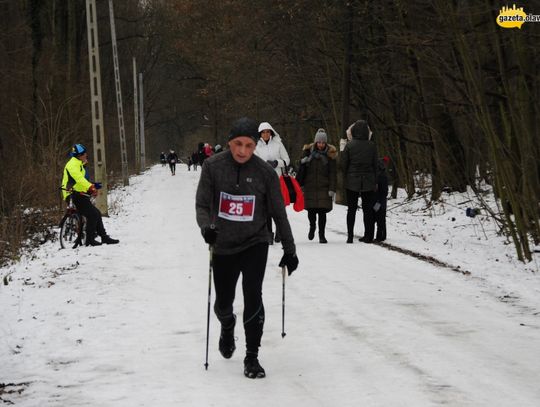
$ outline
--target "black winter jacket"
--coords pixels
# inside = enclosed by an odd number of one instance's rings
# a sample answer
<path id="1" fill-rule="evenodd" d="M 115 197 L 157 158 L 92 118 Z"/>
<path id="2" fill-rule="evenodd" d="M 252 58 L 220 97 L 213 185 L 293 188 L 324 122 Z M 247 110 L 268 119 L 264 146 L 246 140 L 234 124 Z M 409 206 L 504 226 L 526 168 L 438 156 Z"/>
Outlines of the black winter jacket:
<path id="1" fill-rule="evenodd" d="M 377 149 L 375 144 L 366 138 L 362 140 L 361 136 L 354 134 L 352 139 L 345 147 L 341 155 L 341 166 L 345 181 L 345 188 L 354 191 L 359 192 L 374 191 L 376 187 L 377 165 Z"/>
<path id="2" fill-rule="evenodd" d="M 174 163 L 178 163 L 178 155 L 175 153 L 169 153 L 167 157 L 167 161 L 171 164 L 174 159 Z"/>
<path id="3" fill-rule="evenodd" d="M 288 220 L 277 174 L 265 161 L 255 155 L 244 164 L 237 163 L 232 156 L 231 151 L 227 151 L 212 156 L 204 161 L 196 195 L 196 216 L 198 225 L 201 229 L 212 224 L 216 225 L 218 232 L 217 240 L 214 246 L 214 254 L 233 254 L 238 253 L 258 243 L 268 242 L 270 237 L 267 225 L 267 220 L 269 216 L 273 218 L 281 236 L 284 253 L 294 254 L 296 250 L 292 233 Z M 231 205 L 226 196 L 245 197 L 247 203 L 253 203 L 253 219 L 246 221 L 239 221 L 234 210 L 235 204 Z"/>

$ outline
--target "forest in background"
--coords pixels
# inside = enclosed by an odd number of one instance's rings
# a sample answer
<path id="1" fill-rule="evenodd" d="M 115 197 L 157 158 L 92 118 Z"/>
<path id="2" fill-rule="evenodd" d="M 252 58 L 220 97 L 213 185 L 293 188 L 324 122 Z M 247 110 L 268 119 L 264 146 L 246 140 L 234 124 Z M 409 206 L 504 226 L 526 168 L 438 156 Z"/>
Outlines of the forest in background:
<path id="1" fill-rule="evenodd" d="M 138 70 L 144 74 L 146 154 L 148 163 L 156 161 L 160 152 L 173 147 L 184 158 L 202 141 L 224 145 L 231 123 L 242 115 L 269 122 L 280 132 L 293 161 L 298 160 L 303 143 L 311 142 L 318 127 L 326 128 L 332 144 L 339 144 L 346 128 L 358 118 L 369 121 L 380 154 L 391 157 L 394 187 L 404 187 L 409 197 L 426 193 L 428 201 L 437 201 L 443 192 L 464 191 L 469 185 L 480 198 L 484 192 L 479 186 L 489 183 L 499 200 L 499 211 L 489 211 L 514 244 L 519 258 L 524 261 L 532 259 L 531 244 L 540 244 L 540 170 L 538 134 L 540 118 L 540 23 L 526 23 L 519 29 L 503 29 L 495 23 L 502 4 L 491 0 L 352 1 L 292 0 L 144 0 L 114 1 L 129 171 L 135 173 L 132 57 L 137 59 Z M 0 80 L 2 96 L 0 107 L 0 262 L 17 257 L 23 247 L 50 238 L 50 226 L 58 223 L 63 207 L 58 190 L 69 147 L 77 142 L 92 146 L 85 0 L 0 0 Z M 107 166 L 110 184 L 122 179 L 108 1 L 97 0 Z M 526 13 L 540 14 L 540 10 L 530 10 L 524 5 Z"/>

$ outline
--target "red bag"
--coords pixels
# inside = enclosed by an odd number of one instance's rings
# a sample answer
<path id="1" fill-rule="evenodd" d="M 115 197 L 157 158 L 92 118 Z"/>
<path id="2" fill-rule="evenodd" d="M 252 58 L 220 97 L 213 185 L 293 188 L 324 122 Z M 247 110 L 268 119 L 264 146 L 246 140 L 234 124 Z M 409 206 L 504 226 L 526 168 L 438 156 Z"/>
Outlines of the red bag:
<path id="1" fill-rule="evenodd" d="M 304 199 L 303 192 L 299 184 L 295 178 L 288 175 L 280 175 L 280 186 L 282 195 L 286 206 L 293 202 L 293 209 L 297 212 L 304 210 Z"/>

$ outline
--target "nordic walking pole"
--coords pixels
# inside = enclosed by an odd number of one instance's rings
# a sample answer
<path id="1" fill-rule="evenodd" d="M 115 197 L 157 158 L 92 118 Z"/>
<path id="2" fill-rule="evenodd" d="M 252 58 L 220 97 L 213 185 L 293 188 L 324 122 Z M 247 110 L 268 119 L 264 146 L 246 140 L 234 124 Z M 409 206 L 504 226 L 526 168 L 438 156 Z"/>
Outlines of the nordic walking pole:
<path id="1" fill-rule="evenodd" d="M 211 285 L 212 281 L 213 261 L 213 246 L 209 244 L 209 271 L 208 294 L 207 317 L 206 341 L 206 351 L 205 370 L 209 369 L 208 368 L 208 363 L 209 341 L 209 335 L 210 319 L 211 297 Z"/>
<path id="2" fill-rule="evenodd" d="M 282 269 L 282 331 L 281 335 L 283 339 L 286 335 L 285 330 L 285 280 L 287 271 L 286 266 L 283 266 Z"/>

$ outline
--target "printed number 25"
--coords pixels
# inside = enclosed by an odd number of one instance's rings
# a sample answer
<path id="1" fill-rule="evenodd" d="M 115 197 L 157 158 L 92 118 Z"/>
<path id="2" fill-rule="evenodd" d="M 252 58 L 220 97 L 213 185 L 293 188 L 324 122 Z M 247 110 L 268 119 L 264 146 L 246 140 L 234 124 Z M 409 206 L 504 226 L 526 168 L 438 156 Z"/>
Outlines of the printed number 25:
<path id="1" fill-rule="evenodd" d="M 230 203 L 229 212 L 229 214 L 236 215 L 242 215 L 243 213 L 243 203 Z"/>

